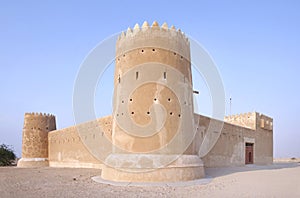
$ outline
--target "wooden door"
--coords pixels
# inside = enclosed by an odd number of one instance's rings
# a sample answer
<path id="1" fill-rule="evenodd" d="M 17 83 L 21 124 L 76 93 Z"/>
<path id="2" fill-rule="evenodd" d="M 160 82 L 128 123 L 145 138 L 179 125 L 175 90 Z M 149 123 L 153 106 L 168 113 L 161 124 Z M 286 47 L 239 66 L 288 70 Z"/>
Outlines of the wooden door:
<path id="1" fill-rule="evenodd" d="M 246 143 L 245 148 L 245 164 L 253 164 L 254 162 L 254 151 L 253 153 L 254 148 L 253 150 L 254 144 L 252 143 Z"/>

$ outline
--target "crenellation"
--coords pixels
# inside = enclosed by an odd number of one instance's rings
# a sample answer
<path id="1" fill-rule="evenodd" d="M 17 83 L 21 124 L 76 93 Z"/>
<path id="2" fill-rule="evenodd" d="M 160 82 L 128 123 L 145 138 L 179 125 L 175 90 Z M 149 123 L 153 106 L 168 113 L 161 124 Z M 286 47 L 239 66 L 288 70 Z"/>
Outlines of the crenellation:
<path id="1" fill-rule="evenodd" d="M 160 29 L 159 25 L 157 21 L 154 21 L 152 24 L 151 28 L 154 29 Z"/>
<path id="2" fill-rule="evenodd" d="M 127 35 L 128 36 L 132 35 L 133 32 L 130 27 L 128 27 L 126 33 L 125 35 L 124 33 L 124 39 Z"/>
<path id="3" fill-rule="evenodd" d="M 149 23 L 147 21 L 143 21 L 145 22 L 142 24 L 142 30 L 148 30 L 150 27 Z"/>
<path id="4" fill-rule="evenodd" d="M 161 27 L 162 30 L 168 30 L 169 29 L 168 26 L 166 22 L 165 21 Z"/>
<path id="5" fill-rule="evenodd" d="M 189 40 L 185 35 L 179 28 L 176 32 L 175 26 L 168 27 L 167 23 L 165 23 L 160 27 L 158 23 L 155 20 L 150 28 L 149 23 L 145 21 L 141 28 L 137 23 L 132 30 L 129 26 L 125 34 L 123 31 L 118 38 L 117 43 L 121 43 L 118 45 L 122 45 L 122 43 L 127 43 L 123 45 L 123 49 L 118 51 L 124 51 L 121 53 L 117 53 L 117 57 L 126 52 L 130 49 L 135 49 L 137 43 L 131 40 L 144 40 L 146 45 L 155 45 L 160 47 L 164 49 L 170 49 L 171 51 L 175 51 L 183 56 L 189 60 L 190 56 L 187 52 L 189 52 Z M 171 39 L 177 42 L 170 42 Z M 157 39 L 156 43 L 154 39 Z M 161 39 L 158 38 L 161 37 Z M 148 39 L 143 39 L 146 38 Z"/>
<path id="6" fill-rule="evenodd" d="M 246 113 L 242 113 L 237 115 L 230 115 L 225 117 L 225 122 L 229 122 L 229 123 L 241 126 L 250 128 L 254 130 L 261 129 L 269 130 L 269 131 L 273 130 L 273 119 L 260 113 L 254 112 L 250 112 Z"/>
<path id="7" fill-rule="evenodd" d="M 134 35 L 141 30 L 140 29 L 140 28 L 138 23 L 136 23 L 132 31 L 133 35 Z"/>
<path id="8" fill-rule="evenodd" d="M 242 113 L 235 115 L 233 115 L 225 116 L 224 121 L 232 124 L 240 126 L 249 128 L 255 130 L 256 130 L 256 113 L 254 112 L 249 112 L 247 113 Z"/>
<path id="9" fill-rule="evenodd" d="M 48 113 L 34 112 L 30 112 L 32 113 L 25 113 L 25 115 L 23 116 L 27 117 L 31 117 L 32 119 L 45 118 L 43 117 L 53 118 L 51 119 L 55 118 L 55 115 Z"/>

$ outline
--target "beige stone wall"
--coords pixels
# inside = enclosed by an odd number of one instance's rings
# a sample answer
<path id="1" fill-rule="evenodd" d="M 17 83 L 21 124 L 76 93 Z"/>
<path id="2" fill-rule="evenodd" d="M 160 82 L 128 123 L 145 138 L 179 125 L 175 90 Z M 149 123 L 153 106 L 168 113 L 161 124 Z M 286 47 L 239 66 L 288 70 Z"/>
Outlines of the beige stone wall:
<path id="1" fill-rule="evenodd" d="M 104 145 L 99 144 L 94 146 L 92 142 L 102 138 L 111 139 L 111 116 L 107 116 L 96 120 L 63 129 L 50 132 L 49 135 L 49 156 L 50 166 L 55 167 L 83 167 L 100 168 L 102 163 L 93 154 L 93 150 L 99 148 Z M 90 147 L 88 147 L 84 144 L 89 141 Z M 78 130 L 82 130 L 79 134 Z"/>
<path id="2" fill-rule="evenodd" d="M 254 143 L 254 164 L 271 164 L 273 161 L 273 130 L 267 129 L 260 127 L 260 122 L 261 118 L 267 119 L 270 123 L 272 119 L 263 115 L 261 115 L 255 112 L 255 113 L 242 114 L 242 118 L 238 118 L 234 121 L 240 120 L 238 124 L 245 126 L 245 123 L 248 123 L 253 129 L 253 125 L 258 126 L 255 130 L 251 129 L 225 122 L 221 135 L 216 144 L 210 152 L 203 159 L 205 167 L 211 167 L 234 166 L 240 166 L 245 164 L 245 146 L 246 142 L 250 143 Z M 200 127 L 204 127 L 206 129 L 208 124 L 209 118 L 201 118 L 199 119 L 205 121 L 200 123 Z M 250 119 L 251 118 L 255 120 L 249 120 L 248 115 L 250 115 Z M 244 119 L 248 122 L 240 122 Z"/>
<path id="3" fill-rule="evenodd" d="M 201 145 L 206 134 L 209 123 L 211 119 L 207 117 L 196 114 L 194 114 L 194 124 L 199 126 L 196 127 L 196 133 L 194 138 L 192 142 L 185 152 L 184 153 L 184 154 L 197 155 L 199 151 Z"/>
<path id="4" fill-rule="evenodd" d="M 192 83 L 192 79 L 191 70 L 190 60 L 175 52 L 165 49 L 143 46 L 142 44 L 138 48 L 128 51 L 116 58 L 116 62 L 114 82 L 116 85 L 118 82 L 118 78 L 120 77 L 122 81 L 122 76 L 128 71 L 136 66 L 144 63 L 153 62 L 161 63 L 167 65 L 171 66 L 183 73 L 186 78 L 187 82 Z M 160 76 L 163 77 L 163 72 Z M 168 77 L 167 73 L 165 77 Z"/>
<path id="5" fill-rule="evenodd" d="M 257 156 L 255 163 L 260 164 L 268 163 L 272 163 L 273 161 L 273 119 L 270 117 L 256 112 L 256 119 L 257 127 L 256 131 L 258 135 L 256 139 L 257 143 L 258 141 L 257 148 L 254 150 L 258 152 L 256 158 Z"/>
<path id="6" fill-rule="evenodd" d="M 273 119 L 268 116 L 262 114 L 256 113 L 256 117 L 257 121 L 256 119 L 257 124 L 257 128 L 259 128 L 271 131 L 273 130 Z"/>
<path id="7" fill-rule="evenodd" d="M 27 113 L 25 114 L 23 131 L 22 144 L 22 158 L 48 158 L 48 132 L 56 129 L 55 117 L 53 115 L 38 113 Z"/>
<path id="8" fill-rule="evenodd" d="M 254 143 L 254 164 L 270 164 L 273 160 L 273 130 L 265 129 L 260 127 L 260 119 L 269 120 L 271 123 L 271 118 L 257 113 L 252 113 L 258 116 L 256 118 L 258 129 L 254 130 L 231 124 L 225 122 L 221 135 L 213 149 L 202 159 L 205 167 L 241 166 L 245 164 L 245 142 Z M 49 154 L 50 166 L 63 167 L 94 167 L 101 168 L 102 162 L 95 158 L 84 144 L 83 141 L 79 135 L 75 126 L 55 131 L 49 132 Z M 82 138 L 93 140 L 94 137 L 111 139 L 112 116 L 108 116 L 93 121 L 77 125 L 78 128 L 86 129 L 86 135 Z M 191 144 L 184 154 L 189 155 L 193 155 L 197 154 L 205 136 L 211 118 L 206 117 L 201 115 L 195 114 L 195 122 L 199 124 L 195 137 Z M 103 131 L 96 130 L 94 126 L 100 126 Z M 100 147 L 103 145 L 97 145 L 93 147 Z"/>

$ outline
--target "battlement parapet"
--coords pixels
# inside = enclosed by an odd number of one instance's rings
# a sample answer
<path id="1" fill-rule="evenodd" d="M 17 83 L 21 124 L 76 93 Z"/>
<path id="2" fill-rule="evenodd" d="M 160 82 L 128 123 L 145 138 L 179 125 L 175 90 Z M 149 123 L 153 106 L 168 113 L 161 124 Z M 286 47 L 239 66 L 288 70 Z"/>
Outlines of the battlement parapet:
<path id="1" fill-rule="evenodd" d="M 224 120 L 226 122 L 240 126 L 248 128 L 255 130 L 256 130 L 256 113 L 254 112 L 249 112 L 247 113 L 240 114 L 234 115 L 230 115 L 225 117 Z"/>
<path id="2" fill-rule="evenodd" d="M 126 32 L 122 32 L 117 41 L 116 48 L 116 56 L 118 57 L 125 54 L 130 51 L 136 49 L 146 47 L 150 47 L 164 49 L 169 50 L 180 55 L 186 59 L 190 61 L 190 46 L 189 39 L 185 35 L 180 29 L 176 30 L 175 26 L 168 27 L 167 23 L 165 23 L 160 27 L 158 23 L 155 20 L 150 28 L 149 24 L 146 20 L 141 27 L 137 23 L 133 29 L 128 28 Z"/>
<path id="3" fill-rule="evenodd" d="M 245 117 L 249 118 L 255 114 L 255 112 L 246 112 L 248 113 L 243 113 L 232 115 L 225 116 L 225 119 L 232 119 L 244 117 L 247 118 Z"/>
<path id="4" fill-rule="evenodd" d="M 48 132 L 54 130 L 56 130 L 56 125 L 55 116 L 51 114 L 41 113 L 25 113 L 24 121 L 24 125 L 23 130 L 36 130 L 36 129 L 41 131 Z"/>
<path id="5" fill-rule="evenodd" d="M 224 119 L 224 121 L 229 123 L 244 127 L 256 130 L 260 128 L 267 130 L 273 130 L 273 119 L 265 115 L 255 112 L 250 112 L 241 114 L 226 116 Z"/>
<path id="6" fill-rule="evenodd" d="M 52 114 L 48 114 L 50 113 L 45 114 L 47 113 L 43 113 L 39 112 L 41 113 L 35 112 L 31 112 L 33 113 L 25 113 L 25 117 L 56 117 Z"/>

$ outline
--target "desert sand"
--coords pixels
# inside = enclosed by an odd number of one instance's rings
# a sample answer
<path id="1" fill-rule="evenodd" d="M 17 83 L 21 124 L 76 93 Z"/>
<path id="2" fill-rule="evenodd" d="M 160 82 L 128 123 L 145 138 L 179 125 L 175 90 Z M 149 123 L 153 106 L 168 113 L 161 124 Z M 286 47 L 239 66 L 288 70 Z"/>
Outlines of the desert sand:
<path id="1" fill-rule="evenodd" d="M 132 183 L 127 183 L 126 185 L 118 186 L 110 184 L 97 183 L 91 178 L 101 174 L 101 169 L 52 168 L 22 168 L 12 167 L 0 168 L 0 197 L 300 197 L 300 165 L 299 161 L 289 162 L 282 160 L 268 166 L 248 165 L 244 167 L 224 168 L 210 168 L 206 169 L 206 178 L 195 182 L 175 183 L 168 183 L 157 185 L 158 186 L 145 184 L 138 186 Z"/>

